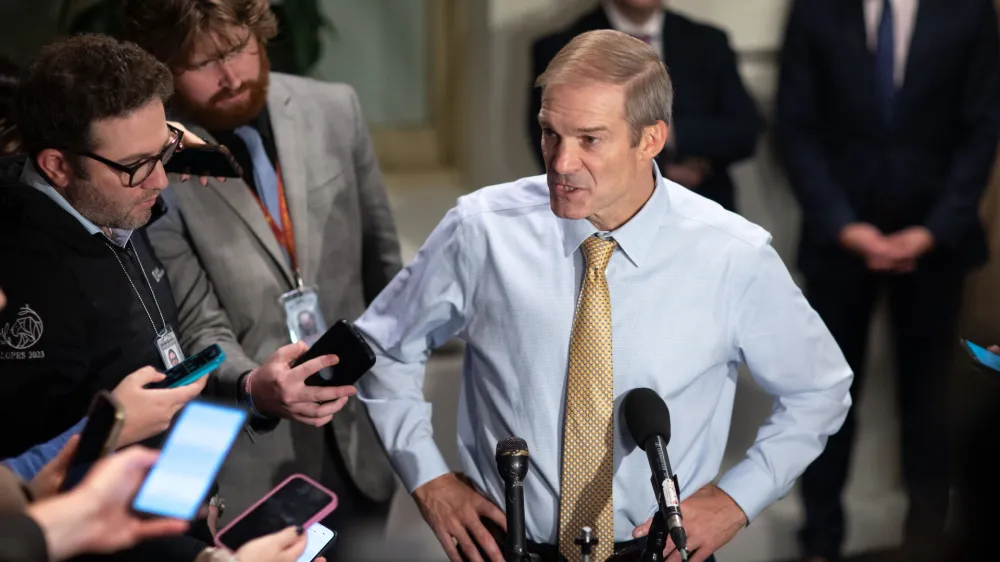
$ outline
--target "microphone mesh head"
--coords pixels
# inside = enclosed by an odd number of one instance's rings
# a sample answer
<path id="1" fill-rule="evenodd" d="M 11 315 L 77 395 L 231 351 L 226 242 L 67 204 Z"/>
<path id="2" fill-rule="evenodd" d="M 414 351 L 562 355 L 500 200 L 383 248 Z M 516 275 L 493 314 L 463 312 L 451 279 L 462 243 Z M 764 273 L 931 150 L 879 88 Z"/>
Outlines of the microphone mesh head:
<path id="1" fill-rule="evenodd" d="M 507 456 L 529 456 L 527 443 L 523 438 L 512 436 L 501 440 L 497 443 L 496 450 L 496 457 Z"/>
<path id="2" fill-rule="evenodd" d="M 668 444 L 671 437 L 671 428 L 669 411 L 663 399 L 654 391 L 648 388 L 638 388 L 630 391 L 625 396 L 622 407 L 625 423 L 632 438 L 636 444 L 644 449 L 648 439 L 654 435 L 661 435 Z"/>

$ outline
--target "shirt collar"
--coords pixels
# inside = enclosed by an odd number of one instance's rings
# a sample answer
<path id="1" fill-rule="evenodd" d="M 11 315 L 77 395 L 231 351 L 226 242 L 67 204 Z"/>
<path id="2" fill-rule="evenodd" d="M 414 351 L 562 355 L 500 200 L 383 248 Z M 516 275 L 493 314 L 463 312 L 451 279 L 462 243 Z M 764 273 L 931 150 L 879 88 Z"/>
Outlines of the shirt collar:
<path id="1" fill-rule="evenodd" d="M 108 238 L 118 246 L 125 247 L 133 231 L 129 230 L 109 228 L 111 236 L 107 237 L 103 230 L 76 210 L 38 171 L 33 162 L 30 158 L 26 163 L 21 174 L 21 181 L 46 195 L 58 205 L 80 222 L 90 235 L 100 234 Z"/>
<path id="2" fill-rule="evenodd" d="M 588 219 L 559 219 L 562 231 L 565 256 L 572 256 L 586 238 L 595 234 L 613 238 L 629 260 L 637 267 L 641 267 L 643 261 L 655 239 L 655 236 L 668 212 L 670 204 L 666 185 L 655 161 L 652 165 L 654 177 L 654 190 L 649 199 L 634 217 L 613 232 L 600 232 Z"/>
<path id="3" fill-rule="evenodd" d="M 637 25 L 627 18 L 611 0 L 603 0 L 602 6 L 611 24 L 614 29 L 634 36 L 646 35 L 650 37 L 654 40 L 662 39 L 664 16 L 664 10 L 658 9 L 653 16 L 648 21 L 641 25 Z"/>

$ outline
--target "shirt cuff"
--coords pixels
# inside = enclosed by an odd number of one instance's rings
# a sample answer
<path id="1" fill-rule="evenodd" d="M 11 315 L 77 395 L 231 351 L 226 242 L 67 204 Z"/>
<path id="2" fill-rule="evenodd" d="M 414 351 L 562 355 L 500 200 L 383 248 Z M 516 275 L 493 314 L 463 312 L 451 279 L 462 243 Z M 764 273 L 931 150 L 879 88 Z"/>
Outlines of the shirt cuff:
<path id="1" fill-rule="evenodd" d="M 768 473 L 751 460 L 747 459 L 739 463 L 730 470 L 720 479 L 718 487 L 733 499 L 736 504 L 742 509 L 747 518 L 748 524 L 756 518 L 763 510 L 780 497 L 780 493 L 775 489 L 774 478 Z"/>
<path id="2" fill-rule="evenodd" d="M 440 451 L 432 439 L 428 438 L 419 442 L 405 450 L 397 451 L 392 454 L 392 461 L 396 470 L 407 489 L 411 494 L 419 487 L 434 479 L 451 472 Z"/>

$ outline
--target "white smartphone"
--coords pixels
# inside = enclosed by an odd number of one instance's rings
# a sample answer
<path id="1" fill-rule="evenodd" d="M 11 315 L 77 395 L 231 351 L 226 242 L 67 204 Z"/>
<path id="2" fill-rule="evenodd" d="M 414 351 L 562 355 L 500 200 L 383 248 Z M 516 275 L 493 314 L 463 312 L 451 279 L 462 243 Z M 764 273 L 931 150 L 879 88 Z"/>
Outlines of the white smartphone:
<path id="1" fill-rule="evenodd" d="M 314 523 L 305 532 L 307 536 L 307 545 L 305 550 L 296 562 L 311 562 L 326 551 L 333 544 L 337 537 L 337 533 L 319 523 Z"/>
<path id="2" fill-rule="evenodd" d="M 176 421 L 159 455 L 133 502 L 133 510 L 143 514 L 187 520 L 194 519 L 234 442 L 245 422 L 247 415 L 241 408 L 193 400 L 185 406 Z"/>

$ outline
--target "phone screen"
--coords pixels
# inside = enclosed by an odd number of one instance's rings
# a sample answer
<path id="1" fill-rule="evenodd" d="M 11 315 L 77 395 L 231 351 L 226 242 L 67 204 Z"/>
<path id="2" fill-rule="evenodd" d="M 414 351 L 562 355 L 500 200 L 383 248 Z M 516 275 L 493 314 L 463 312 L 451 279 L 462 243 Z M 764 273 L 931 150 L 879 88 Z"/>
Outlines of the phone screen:
<path id="1" fill-rule="evenodd" d="M 121 410 L 109 393 L 101 392 L 96 395 L 89 411 L 87 420 L 81 432 L 79 441 L 62 484 L 60 491 L 66 491 L 72 489 L 85 477 L 91 466 L 114 448 L 120 421 L 123 415 Z"/>
<path id="2" fill-rule="evenodd" d="M 334 496 L 303 478 L 293 477 L 287 481 L 219 534 L 218 541 L 234 552 L 251 540 L 280 531 L 290 526 L 304 525 L 336 501 Z"/>
<path id="3" fill-rule="evenodd" d="M 199 402 L 191 402 L 185 407 L 168 437 L 157 460 L 135 498 L 133 508 L 140 512 L 160 516 L 188 520 L 194 518 L 231 447 L 246 419 L 246 413 L 238 408 Z"/>
<path id="4" fill-rule="evenodd" d="M 1000 372 L 1000 356 L 997 355 L 980 346 L 966 340 L 962 340 L 976 361 L 985 366 L 996 371 Z"/>
<path id="5" fill-rule="evenodd" d="M 322 553 L 328 546 L 333 539 L 335 535 L 333 531 L 319 523 L 315 523 L 306 530 L 307 541 L 307 545 L 302 555 L 295 562 L 310 562 Z"/>

